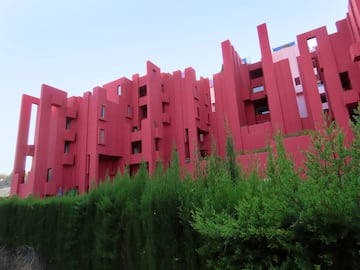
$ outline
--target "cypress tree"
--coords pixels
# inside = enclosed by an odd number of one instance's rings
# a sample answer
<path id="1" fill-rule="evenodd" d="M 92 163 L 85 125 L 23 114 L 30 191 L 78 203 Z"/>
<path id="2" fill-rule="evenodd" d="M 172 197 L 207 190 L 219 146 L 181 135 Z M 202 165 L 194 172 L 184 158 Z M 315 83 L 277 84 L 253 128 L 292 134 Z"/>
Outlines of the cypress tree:
<path id="1" fill-rule="evenodd" d="M 232 136 L 229 130 L 228 130 L 227 134 L 226 143 L 226 165 L 228 173 L 232 182 L 234 183 L 240 180 L 240 173 L 238 165 L 236 163 L 236 153 L 234 148 L 234 144 Z"/>

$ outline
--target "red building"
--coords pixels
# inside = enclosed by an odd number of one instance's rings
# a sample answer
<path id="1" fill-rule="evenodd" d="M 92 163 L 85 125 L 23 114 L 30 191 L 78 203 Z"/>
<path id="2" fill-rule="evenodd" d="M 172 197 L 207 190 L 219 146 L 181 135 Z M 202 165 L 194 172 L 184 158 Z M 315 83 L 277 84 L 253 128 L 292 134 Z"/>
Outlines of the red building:
<path id="1" fill-rule="evenodd" d="M 92 183 L 97 183 L 107 176 L 114 177 L 118 170 L 123 171 L 127 165 L 134 174 L 142 161 L 146 163 L 151 173 L 159 161 L 169 162 L 172 150 L 177 149 L 181 166 L 192 172 L 195 162 L 210 153 L 213 137 L 220 155 L 225 155 L 227 129 L 232 134 L 239 161 L 245 166 L 256 158 L 262 166 L 266 160 L 266 152 L 261 152 L 278 129 L 285 134 L 285 145 L 299 166 L 303 160 L 299 149 L 306 149 L 309 143 L 309 136 L 301 134 L 303 130 L 314 129 L 322 120 L 323 110 L 335 119 L 351 139 L 349 123 L 353 111 L 360 99 L 360 0 L 350 0 L 347 18 L 336 23 L 337 33 L 329 34 L 324 26 L 296 36 L 297 42 L 271 50 L 265 24 L 258 26 L 258 32 L 262 58 L 260 62 L 249 64 L 244 62 L 228 41 L 222 42 L 223 69 L 210 80 L 204 78 L 196 79 L 195 71 L 189 68 L 182 72 L 162 73 L 158 67 L 148 61 L 146 76 L 133 75 L 132 79 L 121 78 L 85 93 L 82 97 L 67 97 L 67 93 L 43 84 L 40 99 L 24 95 L 22 101 L 11 193 L 24 197 L 33 194 L 41 197 L 54 195 L 72 189 L 78 189 L 80 193 L 87 191 Z M 34 142 L 28 142 L 31 114 L 36 114 L 36 124 Z M 30 172 L 25 172 L 26 162 L 31 162 Z"/>

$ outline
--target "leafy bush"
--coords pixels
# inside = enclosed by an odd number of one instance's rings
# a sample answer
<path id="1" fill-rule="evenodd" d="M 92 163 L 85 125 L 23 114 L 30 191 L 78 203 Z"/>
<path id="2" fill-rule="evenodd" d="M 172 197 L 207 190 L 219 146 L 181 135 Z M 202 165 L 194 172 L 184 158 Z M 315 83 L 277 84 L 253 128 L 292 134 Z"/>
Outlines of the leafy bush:
<path id="1" fill-rule="evenodd" d="M 191 225 L 202 237 L 201 246 L 199 250 L 200 255 L 206 259 L 208 267 L 212 269 L 357 269 L 360 265 L 359 251 L 360 247 L 359 228 L 360 186 L 359 160 L 360 126 L 359 117 L 352 126 L 354 135 L 353 141 L 345 143 L 345 137 L 340 128 L 333 122 L 322 130 L 312 133 L 312 148 L 304 153 L 307 159 L 305 171 L 301 173 L 305 179 L 301 179 L 300 174 L 294 167 L 292 160 L 286 154 L 280 133 L 276 138 L 275 149 L 268 148 L 268 162 L 265 180 L 259 179 L 259 174 L 249 174 L 244 181 L 232 181 L 213 157 L 209 162 L 209 168 L 218 167 L 209 173 L 206 180 L 210 183 L 205 188 L 206 192 L 203 200 L 193 211 Z M 227 168 L 225 163 L 222 167 Z"/>

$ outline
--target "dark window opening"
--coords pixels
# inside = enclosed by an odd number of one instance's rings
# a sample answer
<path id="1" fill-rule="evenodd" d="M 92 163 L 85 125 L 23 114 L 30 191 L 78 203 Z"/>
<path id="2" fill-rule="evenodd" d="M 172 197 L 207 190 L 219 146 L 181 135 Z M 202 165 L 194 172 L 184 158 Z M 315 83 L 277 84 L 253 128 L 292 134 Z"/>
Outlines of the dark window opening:
<path id="1" fill-rule="evenodd" d="M 301 84 L 300 77 L 296 77 L 295 79 L 294 77 L 295 85 L 300 85 Z"/>
<path id="2" fill-rule="evenodd" d="M 47 182 L 50 182 L 52 179 L 52 168 L 48 168 L 47 171 Z"/>
<path id="3" fill-rule="evenodd" d="M 255 112 L 258 116 L 259 115 L 269 114 L 270 112 L 268 105 L 267 99 L 262 99 L 254 102 L 254 106 Z"/>
<path id="4" fill-rule="evenodd" d="M 161 92 L 164 92 L 164 84 L 161 84 Z"/>
<path id="5" fill-rule="evenodd" d="M 70 153 L 70 142 L 69 141 L 65 141 L 64 146 L 64 153 Z"/>
<path id="6" fill-rule="evenodd" d="M 199 119 L 200 117 L 200 111 L 199 107 L 196 107 L 196 118 Z"/>
<path id="7" fill-rule="evenodd" d="M 185 142 L 189 142 L 189 132 L 187 127 L 185 130 Z"/>
<path id="8" fill-rule="evenodd" d="M 143 97 L 147 95 L 147 86 L 145 85 L 140 87 L 139 88 L 139 97 Z"/>
<path id="9" fill-rule="evenodd" d="M 142 152 L 142 142 L 140 141 L 134 141 L 136 142 L 132 142 L 132 154 L 137 154 Z"/>
<path id="10" fill-rule="evenodd" d="M 339 73 L 339 75 L 342 87 L 344 91 L 351 90 L 352 88 L 352 87 L 349 75 L 347 71 Z"/>
<path id="11" fill-rule="evenodd" d="M 326 103 L 327 102 L 327 98 L 325 93 L 323 93 L 320 95 L 321 101 L 321 103 Z"/>
<path id="12" fill-rule="evenodd" d="M 270 121 L 270 112 L 268 104 L 267 98 L 263 98 L 265 99 L 256 100 L 253 104 L 255 113 L 256 123 L 258 124 Z"/>
<path id="13" fill-rule="evenodd" d="M 141 115 L 141 119 L 146 119 L 148 115 L 147 106 L 148 105 L 144 105 L 140 107 Z"/>
<path id="14" fill-rule="evenodd" d="M 203 158 L 207 157 L 207 153 L 205 149 L 201 149 L 200 152 L 200 157 Z"/>
<path id="15" fill-rule="evenodd" d="M 66 118 L 66 124 L 65 129 L 68 130 L 71 128 L 71 118 L 67 117 Z"/>
<path id="16" fill-rule="evenodd" d="M 263 72 L 262 68 L 258 68 L 260 69 L 257 69 L 250 71 L 250 77 L 251 79 L 255 79 L 258 78 L 263 77 Z"/>
<path id="17" fill-rule="evenodd" d="M 160 149 L 160 138 L 155 138 L 155 151 L 159 151 Z"/>

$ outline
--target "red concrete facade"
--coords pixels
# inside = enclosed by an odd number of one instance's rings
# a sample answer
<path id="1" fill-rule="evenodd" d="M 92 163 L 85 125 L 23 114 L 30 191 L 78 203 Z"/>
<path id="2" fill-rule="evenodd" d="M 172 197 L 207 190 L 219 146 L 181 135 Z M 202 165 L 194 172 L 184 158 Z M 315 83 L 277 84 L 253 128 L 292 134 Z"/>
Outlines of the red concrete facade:
<path id="1" fill-rule="evenodd" d="M 55 195 L 76 188 L 80 193 L 88 191 L 90 185 L 98 183 L 107 177 L 113 177 L 128 166 L 131 174 L 136 172 L 141 162 L 146 162 L 150 173 L 156 168 L 158 162 L 168 163 L 173 149 L 177 150 L 181 166 L 193 172 L 195 163 L 210 153 L 213 139 L 216 144 L 218 154 L 224 157 L 227 132 L 232 134 L 239 161 L 246 167 L 256 158 L 262 167 L 266 161 L 266 153 L 259 151 L 267 145 L 278 129 L 285 135 L 285 145 L 288 152 L 294 157 L 296 164 L 300 166 L 303 158 L 299 149 L 306 149 L 309 144 L 309 136 L 301 135 L 303 130 L 314 129 L 322 122 L 322 115 L 324 111 L 340 125 L 351 139 L 349 123 L 353 111 L 360 99 L 360 0 L 350 0 L 347 18 L 336 23 L 337 33 L 329 34 L 324 26 L 299 35 L 296 44 L 275 50 L 271 50 L 266 24 L 258 26 L 258 31 L 262 61 L 250 64 L 245 63 L 228 41 L 222 42 L 223 66 L 222 71 L 214 75 L 212 80 L 204 78 L 197 79 L 194 69 L 189 68 L 182 72 L 164 73 L 155 65 L 148 61 L 146 76 L 133 75 L 131 79 L 121 78 L 85 93 L 82 97 L 66 97 L 68 93 L 43 84 L 40 99 L 24 95 L 22 100 L 11 194 L 25 197 L 31 194 L 41 197 Z M 31 114 L 36 114 L 36 122 L 34 142 L 29 144 L 29 134 Z M 30 172 L 25 172 L 26 162 L 32 159 Z"/>

